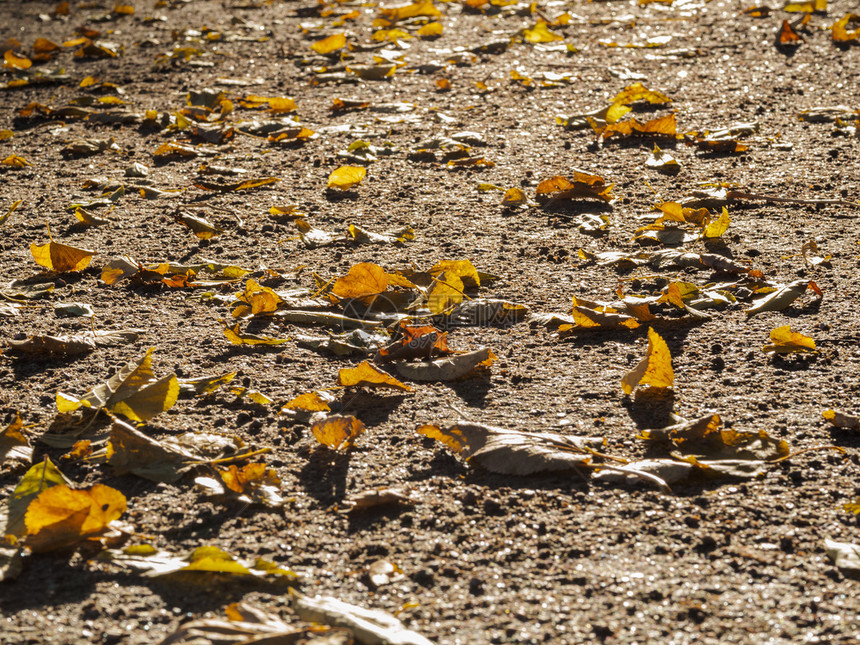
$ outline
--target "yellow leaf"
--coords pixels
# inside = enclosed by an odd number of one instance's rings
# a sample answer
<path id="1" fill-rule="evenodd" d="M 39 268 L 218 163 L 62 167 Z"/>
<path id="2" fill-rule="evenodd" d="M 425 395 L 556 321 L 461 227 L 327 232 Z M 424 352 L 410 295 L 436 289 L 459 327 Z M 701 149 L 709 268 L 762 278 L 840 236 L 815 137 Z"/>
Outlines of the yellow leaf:
<path id="1" fill-rule="evenodd" d="M 519 205 L 527 202 L 527 196 L 520 188 L 509 188 L 504 195 L 501 204 L 506 206 Z"/>
<path id="2" fill-rule="evenodd" d="M 622 378 L 622 387 L 625 394 L 630 394 L 639 386 L 647 386 L 662 390 L 673 386 L 674 374 L 671 362 L 671 355 L 665 341 L 650 327 L 647 335 L 649 339 L 647 354 L 637 366 Z"/>
<path id="3" fill-rule="evenodd" d="M 129 4 L 124 4 L 121 2 L 117 2 L 113 8 L 113 13 L 117 15 L 133 15 L 135 11 L 133 6 Z"/>
<path id="4" fill-rule="evenodd" d="M 4 165 L 16 168 L 21 168 L 34 165 L 22 157 L 15 154 L 13 154 L 0 161 Z"/>
<path id="5" fill-rule="evenodd" d="M 345 451 L 352 447 L 356 438 L 365 431 L 365 424 L 355 417 L 350 415 L 332 415 L 313 423 L 311 430 L 314 436 L 321 444 L 338 451 Z"/>
<path id="6" fill-rule="evenodd" d="M 222 230 L 204 218 L 192 215 L 188 213 L 180 212 L 175 215 L 176 221 L 182 224 L 192 231 L 198 239 L 209 240 L 222 232 Z"/>
<path id="7" fill-rule="evenodd" d="M 445 430 L 438 426 L 429 424 L 421 426 L 416 429 L 418 433 L 438 441 L 449 447 L 454 453 L 461 453 L 466 445 L 466 439 L 455 425 Z"/>
<path id="8" fill-rule="evenodd" d="M 812 338 L 791 330 L 790 324 L 773 329 L 770 333 L 771 344 L 766 345 L 761 349 L 766 353 L 778 353 L 780 354 L 817 352 L 815 342 Z"/>
<path id="9" fill-rule="evenodd" d="M 98 226 L 107 224 L 109 221 L 79 207 L 75 208 L 75 218 L 87 226 Z"/>
<path id="10" fill-rule="evenodd" d="M 452 306 L 462 302 L 465 296 L 463 292 L 465 288 L 463 281 L 453 270 L 452 272 L 446 272 L 437 277 L 432 289 L 427 293 L 427 304 L 431 314 L 434 315 L 442 314 Z"/>
<path id="11" fill-rule="evenodd" d="M 731 221 L 727 209 L 723 206 L 722 212 L 719 218 L 709 223 L 704 231 L 704 238 L 717 238 L 723 235 L 728 228 Z"/>
<path id="12" fill-rule="evenodd" d="M 365 177 L 367 172 L 364 167 L 354 166 L 344 166 L 335 170 L 329 175 L 327 184 L 328 188 L 334 188 L 345 191 L 361 183 Z"/>
<path id="13" fill-rule="evenodd" d="M 331 53 L 346 47 L 347 41 L 345 33 L 338 33 L 314 42 L 310 46 L 312 50 L 319 54 L 323 55 Z"/>
<path id="14" fill-rule="evenodd" d="M 423 26 L 417 31 L 417 35 L 422 38 L 433 38 L 441 36 L 443 32 L 443 25 L 439 22 L 432 22 Z"/>
<path id="15" fill-rule="evenodd" d="M 441 17 L 441 12 L 436 8 L 431 0 L 419 0 L 419 1 L 409 5 L 387 8 L 380 8 L 380 13 L 389 23 L 393 23 L 403 19 L 421 16 L 436 17 Z"/>
<path id="16" fill-rule="evenodd" d="M 553 42 L 560 40 L 564 40 L 562 36 L 551 31 L 545 22 L 538 22 L 534 27 L 523 31 L 523 36 L 526 41 L 533 44 Z"/>
<path id="17" fill-rule="evenodd" d="M 847 29 L 849 22 L 853 21 L 856 25 L 860 21 L 860 17 L 854 14 L 849 13 L 834 23 L 831 28 L 833 42 L 848 42 L 860 40 L 860 27 L 851 31 Z"/>
<path id="18" fill-rule="evenodd" d="M 383 268 L 373 263 L 360 263 L 351 267 L 347 275 L 338 278 L 332 287 L 332 294 L 344 299 L 359 298 L 378 295 L 386 291 L 390 280 Z"/>
<path id="19" fill-rule="evenodd" d="M 248 279 L 244 293 L 238 297 L 251 306 L 251 315 L 274 313 L 283 302 L 283 301 L 271 288 L 262 286 L 253 279 Z"/>
<path id="20" fill-rule="evenodd" d="M 5 60 L 4 67 L 13 69 L 22 70 L 29 69 L 32 65 L 31 60 L 24 56 L 17 56 L 13 50 L 10 49 L 5 52 L 4 57 Z"/>
<path id="21" fill-rule="evenodd" d="M 60 273 L 70 271 L 81 271 L 89 265 L 91 259 L 95 252 L 61 244 L 52 241 L 47 244 L 39 246 L 34 243 L 30 246 L 31 253 L 37 264 L 46 268 Z"/>
<path id="22" fill-rule="evenodd" d="M 283 339 L 250 334 L 245 334 L 239 331 L 239 326 L 238 324 L 231 328 L 222 319 L 223 331 L 224 335 L 232 344 L 239 345 L 279 345 L 289 342 L 289 338 Z"/>
<path id="23" fill-rule="evenodd" d="M 401 29 L 396 28 L 392 29 L 383 29 L 377 30 L 372 36 L 373 41 L 381 42 L 387 40 L 394 42 L 396 42 L 401 39 L 408 39 L 412 37 L 410 33 Z"/>
<path id="24" fill-rule="evenodd" d="M 329 401 L 324 398 L 317 392 L 309 392 L 298 396 L 286 403 L 283 407 L 284 409 L 301 411 L 305 412 L 330 411 Z"/>
<path id="25" fill-rule="evenodd" d="M 616 95 L 612 100 L 612 105 L 628 105 L 635 102 L 644 101 L 653 104 L 671 103 L 672 99 L 662 93 L 648 89 L 640 83 L 636 83 L 627 87 Z"/>
<path id="26" fill-rule="evenodd" d="M 458 277 L 465 286 L 472 288 L 480 287 L 480 277 L 478 272 L 470 260 L 441 260 L 429 269 L 428 273 L 433 276 L 437 277 L 444 273 L 449 277 L 454 276 Z"/>
<path id="27" fill-rule="evenodd" d="M 339 371 L 337 382 L 339 386 L 350 387 L 382 387 L 405 391 L 412 391 L 411 387 L 395 379 L 385 372 L 380 370 L 372 365 L 368 361 L 364 361 L 355 368 L 346 368 Z"/>
<path id="28" fill-rule="evenodd" d="M 71 546 L 89 537 L 103 532 L 112 521 L 120 517 L 126 511 L 126 497 L 120 492 L 105 485 L 97 484 L 86 490 L 75 490 L 64 484 L 59 484 L 43 491 L 28 506 L 25 518 L 27 533 L 26 543 L 35 551 L 40 552 Z"/>
<path id="29" fill-rule="evenodd" d="M 11 214 L 16 210 L 23 200 L 18 200 L 13 202 L 8 211 L 4 214 L 0 216 L 0 225 L 4 224 L 8 219 Z"/>

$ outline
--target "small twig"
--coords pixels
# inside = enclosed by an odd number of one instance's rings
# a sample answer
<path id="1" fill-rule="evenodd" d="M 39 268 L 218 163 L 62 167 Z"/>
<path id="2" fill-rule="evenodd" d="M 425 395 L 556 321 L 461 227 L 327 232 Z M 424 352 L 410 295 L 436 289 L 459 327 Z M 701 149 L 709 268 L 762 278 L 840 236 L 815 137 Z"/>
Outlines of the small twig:
<path id="1" fill-rule="evenodd" d="M 837 446 L 829 445 L 824 446 L 816 446 L 803 449 L 797 451 L 780 458 L 765 462 L 768 464 L 778 463 L 798 456 L 809 452 L 821 450 L 834 450 L 842 454 L 846 453 L 845 449 Z"/>
<path id="2" fill-rule="evenodd" d="M 788 198 L 737 191 L 727 191 L 726 196 L 729 199 L 756 199 L 770 202 L 803 204 L 812 205 L 838 205 L 851 207 L 860 209 L 860 203 L 837 199 L 808 199 Z"/>
<path id="3" fill-rule="evenodd" d="M 243 454 L 202 462 L 200 462 L 209 465 L 225 463 L 247 459 L 262 454 L 271 452 L 271 448 L 263 448 Z"/>

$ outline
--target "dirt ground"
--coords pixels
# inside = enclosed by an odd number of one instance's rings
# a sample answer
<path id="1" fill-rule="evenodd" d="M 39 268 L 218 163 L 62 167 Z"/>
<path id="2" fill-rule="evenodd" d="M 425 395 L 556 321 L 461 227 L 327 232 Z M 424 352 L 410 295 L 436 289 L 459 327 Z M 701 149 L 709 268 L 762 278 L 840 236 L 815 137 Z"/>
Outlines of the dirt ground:
<path id="1" fill-rule="evenodd" d="M 858 110 L 859 47 L 832 43 L 830 26 L 857 5 L 837 0 L 797 29 L 804 41 L 788 48 L 774 44 L 783 20 L 803 17 L 775 6 L 761 18 L 743 12 L 748 4 L 723 0 L 645 4 L 633 1 L 484 4 L 437 3 L 444 32 L 434 40 L 416 36 L 427 17 L 400 21 L 408 36 L 371 48 L 380 7 L 371 3 L 133 0 L 133 16 L 115 12 L 112 2 L 73 2 L 63 16 L 54 2 L 0 3 L 0 40 L 16 38 L 27 55 L 38 37 L 63 44 L 92 28 L 119 56 L 75 57 L 84 44 L 64 47 L 26 70 L 5 69 L 0 107 L 0 159 L 19 155 L 27 166 L 0 165 L 0 216 L 22 199 L 0 228 L 0 282 L 16 315 L 0 315 L 0 420 L 5 428 L 20 411 L 39 463 L 47 455 L 77 485 L 106 484 L 126 495 L 132 545 L 144 543 L 180 555 L 209 544 L 244 559 L 264 558 L 301 574 L 298 590 L 389 612 L 435 643 L 851 643 L 860 631 L 860 583 L 828 559 L 823 539 L 860 543 L 859 520 L 842 506 L 858 497 L 859 432 L 835 427 L 821 416 L 829 408 L 857 414 L 860 388 L 860 226 L 860 140 L 851 122 L 801 120 L 800 113 L 827 105 Z M 702 184 L 723 182 L 748 193 L 820 203 L 742 199 L 726 206 L 732 220 L 720 243 L 686 242 L 684 250 L 721 254 L 779 284 L 812 279 L 824 297 L 807 292 L 787 309 L 748 316 L 743 298 L 703 320 L 661 327 L 676 373 L 672 399 L 624 395 L 620 379 L 646 354 L 648 325 L 567 335 L 523 319 L 512 324 L 448 325 L 448 343 L 458 351 L 489 347 L 498 359 L 481 376 L 448 382 L 409 382 L 413 391 L 335 390 L 337 413 L 356 415 L 368 428 L 348 452 L 321 447 L 306 423 L 278 412 L 299 394 L 335 387 L 338 371 L 363 361 L 305 348 L 295 337 L 340 331 L 268 318 L 241 324 L 248 332 L 292 339 L 278 346 L 230 345 L 218 320 L 231 318 L 231 298 L 251 276 L 277 290 L 301 290 L 308 297 L 359 262 L 425 271 L 440 260 L 468 260 L 490 277 L 476 294 L 526 305 L 532 313 L 570 314 L 572 298 L 613 301 L 620 286 L 626 294 L 655 295 L 672 280 L 703 284 L 739 280 L 710 269 L 608 265 L 588 254 L 655 252 L 632 239 L 655 203 L 680 200 Z M 191 377 L 237 372 L 231 384 L 205 396 L 185 397 L 141 428 L 159 441 L 190 431 L 216 431 L 271 451 L 260 459 L 281 478 L 283 507 L 209 502 L 188 475 L 171 484 L 118 473 L 98 459 L 71 459 L 38 439 L 55 420 L 57 391 L 80 396 L 153 346 L 154 373 Z M 93 548 L 30 554 L 17 578 L 0 582 L 0 643 L 158 643 L 191 618 L 222 617 L 227 604 L 242 600 L 294 623 L 285 586 L 208 577 L 195 581 L 148 577 L 100 559 Z M 672 484 L 672 492 L 593 480 L 589 471 L 509 477 L 469 464 L 415 428 L 467 419 L 512 429 L 606 438 L 601 452 L 632 460 L 651 454 L 639 432 L 670 425 L 670 411 L 688 420 L 717 412 L 728 429 L 765 432 L 790 444 L 792 452 L 833 445 L 769 465 L 753 478 L 696 479 Z M 742 154 L 709 153 L 670 137 L 598 138 L 592 129 L 565 129 L 556 118 L 600 110 L 636 81 L 673 99 L 670 105 L 634 105 L 640 122 L 675 111 L 678 133 L 715 131 L 739 122 L 756 122 Z M 234 284 L 211 288 L 101 281 L 103 266 L 123 254 L 145 265 L 210 260 L 252 271 Z M 479 185 L 522 189 L 532 201 L 539 181 L 578 168 L 614 183 L 614 203 L 591 199 L 502 207 L 502 192 Z M 69 358 L 18 356 L 10 341 L 84 331 L 143 329 L 138 340 Z M 178 113 L 205 88 L 222 92 L 235 108 L 221 123 L 234 128 L 232 138 L 176 126 Z M 47 221 L 54 241 L 97 252 L 84 271 L 45 275 L 33 260 L 29 245 L 48 243 Z M 325 188 L 329 173 L 348 162 L 337 155 L 358 139 L 382 148 L 361 185 L 344 192 Z M 350 494 L 393 485 L 409 490 L 413 504 L 339 513 Z M 244 123 L 296 117 L 318 137 L 284 143 L 240 131 Z M 772 329 L 787 325 L 815 339 L 818 354 L 780 356 L 762 352 Z M 272 206 L 295 206 L 312 226 L 342 236 L 332 244 L 311 248 L 302 242 L 289 216 L 269 214 Z M 411 226 L 416 238 L 403 244 L 359 245 L 342 237 L 350 223 L 376 233 Z M 434 149 L 427 141 L 467 131 L 468 155 L 495 164 L 457 167 L 461 148 Z M 89 210 L 109 222 L 85 227 L 68 205 L 95 200 L 123 185 L 126 193 Z M 569 12 L 569 24 L 550 27 L 563 41 L 524 43 L 522 30 Z M 276 115 L 246 106 L 249 95 L 294 98 L 296 112 Z M 342 60 L 309 49 L 321 37 L 345 32 L 352 47 Z M 680 172 L 662 173 L 644 165 L 655 143 L 678 159 Z M 208 241 L 175 220 L 182 212 L 204 218 L 223 231 Z M 14 297 L 13 280 L 54 283 L 53 291 L 36 300 Z M 210 186 L 267 176 L 281 181 L 249 190 L 212 190 Z M 95 317 L 61 317 L 53 307 L 66 301 L 91 304 Z M 4 464 L 0 498 L 8 497 L 27 468 Z M 194 147 L 196 157 L 158 157 L 156 150 L 170 140 Z M 101 152 L 63 151 L 81 137 L 109 141 Z M 389 580 L 370 579 L 369 566 L 382 560 L 396 567 Z M 236 385 L 261 392 L 273 402 L 263 405 L 229 390 Z M 806 263 L 801 247 L 813 240 L 827 263 Z M 204 174 L 202 164 L 248 171 L 243 175 Z M 359 99 L 354 109 L 331 110 L 337 99 Z M 128 176 L 133 163 L 147 167 L 146 177 Z M 586 230 L 594 215 L 604 229 Z"/>

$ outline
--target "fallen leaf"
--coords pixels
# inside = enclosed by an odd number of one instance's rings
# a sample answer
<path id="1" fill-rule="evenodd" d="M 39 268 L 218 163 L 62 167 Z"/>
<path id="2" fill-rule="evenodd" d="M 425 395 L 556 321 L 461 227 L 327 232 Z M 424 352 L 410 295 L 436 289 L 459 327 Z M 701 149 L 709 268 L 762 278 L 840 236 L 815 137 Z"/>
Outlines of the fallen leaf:
<path id="1" fill-rule="evenodd" d="M 541 21 L 531 28 L 527 28 L 523 30 L 523 37 L 525 41 L 534 44 L 545 43 L 563 40 L 563 36 L 551 31 L 546 22 Z"/>
<path id="2" fill-rule="evenodd" d="M 420 426 L 417 432 L 442 442 L 469 462 L 495 473 L 510 475 L 525 475 L 576 470 L 580 467 L 590 465 L 596 450 L 602 447 L 604 442 L 603 438 L 567 436 L 551 433 L 535 433 L 515 431 L 477 423 L 460 422 L 444 429 L 434 425 Z"/>
<path id="3" fill-rule="evenodd" d="M 218 502 L 226 503 L 259 504 L 272 508 L 283 506 L 284 500 L 280 493 L 281 480 L 273 470 L 269 469 L 263 463 L 250 463 L 240 468 L 233 464 L 226 469 L 216 468 L 214 477 L 199 477 L 195 479 L 195 485 L 209 497 L 216 498 Z"/>
<path id="4" fill-rule="evenodd" d="M 53 463 L 50 458 L 45 457 L 43 461 L 31 467 L 22 477 L 5 503 L 8 513 L 4 526 L 4 514 L 0 512 L 0 537 L 10 535 L 17 537 L 23 537 L 26 533 L 25 517 L 28 506 L 42 491 L 54 486 L 61 485 L 72 486 L 73 484 Z"/>
<path id="5" fill-rule="evenodd" d="M 646 167 L 651 168 L 665 172 L 676 172 L 680 170 L 680 165 L 676 159 L 671 155 L 662 150 L 655 144 L 652 154 L 647 158 L 645 163 Z"/>
<path id="6" fill-rule="evenodd" d="M 27 533 L 25 542 L 35 553 L 66 548 L 103 533 L 111 522 L 119 518 L 126 511 L 126 498 L 120 491 L 97 483 L 88 489 L 73 489 L 65 484 L 58 484 L 42 491 L 28 506 L 25 518 Z"/>
<path id="7" fill-rule="evenodd" d="M 833 541 L 825 538 L 824 543 L 827 555 L 833 562 L 836 567 L 842 570 L 853 572 L 860 572 L 860 545 L 849 543 Z"/>
<path id="8" fill-rule="evenodd" d="M 413 388 L 395 379 L 387 373 L 380 370 L 367 361 L 364 361 L 354 368 L 346 368 L 339 370 L 337 381 L 338 385 L 346 387 L 380 387 L 409 392 Z"/>
<path id="9" fill-rule="evenodd" d="M 24 425 L 19 413 L 16 413 L 15 419 L 4 429 L 0 433 L 0 466 L 3 470 L 16 468 L 32 463 L 33 449 L 26 435 L 21 432 Z"/>
<path id="10" fill-rule="evenodd" d="M 625 394 L 630 394 L 641 385 L 651 388 L 656 392 L 662 392 L 673 386 L 674 374 L 671 362 L 671 355 L 665 341 L 650 327 L 648 333 L 648 349 L 646 355 L 638 365 L 624 376 L 622 380 L 622 388 Z"/>
<path id="11" fill-rule="evenodd" d="M 798 280 L 783 286 L 781 288 L 759 300 L 751 307 L 745 311 L 748 317 L 764 312 L 779 311 L 787 308 L 806 291 L 810 283 L 808 280 Z"/>
<path id="12" fill-rule="evenodd" d="M 803 42 L 803 38 L 797 34 L 797 33 L 788 21 L 789 20 L 783 20 L 782 25 L 777 35 L 777 44 L 780 46 L 798 46 Z"/>
<path id="13" fill-rule="evenodd" d="M 24 158 L 16 154 L 12 154 L 3 159 L 0 164 L 8 166 L 12 168 L 18 168 L 18 169 L 34 165 L 28 161 Z"/>
<path id="14" fill-rule="evenodd" d="M 352 266 L 347 274 L 337 279 L 332 287 L 332 293 L 340 299 L 354 299 L 365 298 L 380 295 L 387 290 L 389 282 L 388 274 L 378 265 L 371 263 L 359 263 Z"/>
<path id="15" fill-rule="evenodd" d="M 707 239 L 713 239 L 721 237 L 729 227 L 731 220 L 727 209 L 723 206 L 721 214 L 716 220 L 712 220 L 704 229 L 703 233 L 703 237 Z"/>
<path id="16" fill-rule="evenodd" d="M 282 407 L 281 412 L 289 410 L 300 412 L 329 412 L 331 409 L 329 404 L 333 402 L 334 398 L 330 393 L 315 391 L 302 394 L 289 401 Z"/>
<path id="17" fill-rule="evenodd" d="M 410 380 L 427 382 L 434 381 L 450 381 L 465 377 L 476 370 L 479 366 L 484 365 L 488 366 L 495 360 L 495 356 L 489 348 L 483 348 L 471 352 L 435 360 L 431 360 L 419 362 L 400 362 L 396 364 L 397 373 L 402 377 Z"/>
<path id="18" fill-rule="evenodd" d="M 860 25 L 860 18 L 855 14 L 848 13 L 843 17 L 837 20 L 831 27 L 831 36 L 833 42 L 845 43 L 849 42 L 860 41 L 860 26 L 851 31 L 848 31 L 848 25 L 852 23 Z"/>
<path id="19" fill-rule="evenodd" d="M 37 264 L 46 268 L 60 273 L 72 271 L 81 271 L 87 267 L 95 252 L 58 243 L 51 241 L 44 245 L 31 244 L 30 249 L 32 255 Z"/>
<path id="20" fill-rule="evenodd" d="M 316 41 L 310 45 L 312 50 L 319 54 L 324 55 L 332 53 L 344 48 L 347 43 L 347 41 L 345 33 L 338 33 Z"/>
<path id="21" fill-rule="evenodd" d="M 371 232 L 355 224 L 350 224 L 348 228 L 348 236 L 354 242 L 358 244 L 401 244 L 415 239 L 415 235 L 414 230 L 410 227 L 406 227 L 382 233 L 377 233 Z"/>
<path id="22" fill-rule="evenodd" d="M 504 194 L 501 204 L 505 206 L 511 206 L 524 204 L 528 202 L 528 199 L 525 193 L 519 188 L 512 188 L 507 190 Z"/>
<path id="23" fill-rule="evenodd" d="M 177 379 L 180 389 L 180 394 L 188 396 L 198 396 L 212 393 L 223 385 L 230 383 L 237 374 L 237 372 L 230 372 L 222 375 L 208 376 L 189 378 L 183 378 Z"/>
<path id="24" fill-rule="evenodd" d="M 192 231 L 198 239 L 208 240 L 223 232 L 220 228 L 211 223 L 207 219 L 183 212 L 180 212 L 175 215 L 175 219 L 178 223 L 182 224 Z"/>
<path id="25" fill-rule="evenodd" d="M 231 554 L 215 546 L 202 546 L 197 548 L 186 557 L 177 557 L 167 551 L 160 551 L 149 545 L 137 545 L 121 550 L 108 550 L 100 554 L 99 558 L 127 568 L 142 571 L 144 576 L 151 578 L 168 576 L 181 580 L 214 582 L 219 580 L 227 581 L 234 576 L 238 578 L 257 579 L 290 584 L 298 577 L 295 572 L 279 567 L 273 563 L 262 559 L 252 560 L 240 560 Z M 217 574 L 215 577 L 205 574 Z"/>
<path id="26" fill-rule="evenodd" d="M 56 396 L 56 402 L 59 413 L 71 413 L 83 407 L 97 412 L 103 410 L 116 414 L 122 414 L 132 421 L 143 422 L 171 408 L 176 401 L 179 393 L 179 385 L 175 374 L 170 374 L 161 378 L 156 378 L 152 370 L 152 355 L 155 349 L 151 347 L 141 359 L 129 363 L 106 382 L 91 390 L 81 398 L 59 392 Z"/>
<path id="27" fill-rule="evenodd" d="M 343 191 L 348 190 L 361 183 L 365 177 L 367 172 L 366 168 L 357 166 L 344 166 L 337 169 L 330 174 L 327 183 L 328 188 L 337 189 Z"/>
<path id="28" fill-rule="evenodd" d="M 285 344 L 291 340 L 288 338 L 277 338 L 266 336 L 244 333 L 239 330 L 239 324 L 230 327 L 225 321 L 221 320 L 224 335 L 233 345 L 249 345 L 253 346 L 260 345 L 266 345 L 271 346 Z"/>
<path id="29" fill-rule="evenodd" d="M 363 422 L 351 415 L 330 415 L 324 416 L 313 423 L 311 427 L 312 433 L 319 443 L 337 451 L 345 452 L 352 447 L 356 438 L 365 432 L 366 428 Z"/>
<path id="30" fill-rule="evenodd" d="M 86 332 L 65 336 L 56 336 L 38 335 L 22 340 L 9 341 L 10 353 L 33 357 L 70 357 L 77 356 L 94 351 L 100 347 L 120 346 L 134 342 L 140 337 L 140 331 L 123 331 L 106 331 Z"/>
<path id="31" fill-rule="evenodd" d="M 438 22 L 431 22 L 420 27 L 416 33 L 420 37 L 426 39 L 431 39 L 436 38 L 442 35 L 444 29 L 442 23 Z"/>
<path id="32" fill-rule="evenodd" d="M 6 213 L 0 216 L 0 225 L 4 224 L 8 219 L 13 212 L 19 207 L 23 200 L 18 200 L 13 202 Z"/>
<path id="33" fill-rule="evenodd" d="M 342 513 L 353 513 L 359 511 L 400 504 L 409 505 L 415 504 L 417 500 L 414 499 L 406 490 L 398 488 L 378 488 L 350 495 L 349 497 L 338 504 L 337 512 Z"/>
<path id="34" fill-rule="evenodd" d="M 556 176 L 542 181 L 537 185 L 536 196 L 539 200 L 548 199 L 554 201 L 566 199 L 581 199 L 588 198 L 597 199 L 609 203 L 615 199 L 611 192 L 613 185 L 606 185 L 602 177 L 579 171 L 574 171 L 573 182 L 562 176 Z"/>
<path id="35" fill-rule="evenodd" d="M 441 12 L 436 8 L 431 0 L 419 0 L 411 4 L 392 7 L 380 7 L 380 14 L 392 24 L 401 20 L 422 16 L 433 17 L 441 17 Z"/>
<path id="36" fill-rule="evenodd" d="M 773 329 L 770 333 L 771 344 L 766 345 L 762 348 L 762 352 L 769 353 L 787 354 L 792 353 L 816 353 L 816 348 L 815 341 L 810 337 L 804 335 L 797 332 L 792 332 L 790 324 Z"/>
<path id="37" fill-rule="evenodd" d="M 828 409 L 822 413 L 825 419 L 835 426 L 844 429 L 855 429 L 860 430 L 860 416 L 852 415 L 837 411 Z"/>
<path id="38" fill-rule="evenodd" d="M 612 105 L 622 105 L 626 106 L 638 102 L 646 102 L 650 104 L 665 104 L 673 102 L 671 98 L 660 92 L 649 89 L 638 82 L 626 87 L 613 98 L 611 102 Z"/>
<path id="39" fill-rule="evenodd" d="M 347 628 L 353 632 L 356 641 L 360 643 L 373 643 L 395 645 L 432 645 L 431 641 L 414 631 L 407 629 L 400 620 L 389 614 L 380 610 L 372 610 L 349 604 L 332 597 L 317 596 L 312 598 L 290 589 L 290 605 L 301 619 L 309 622 Z M 428 0 L 425 4 L 433 4 Z"/>

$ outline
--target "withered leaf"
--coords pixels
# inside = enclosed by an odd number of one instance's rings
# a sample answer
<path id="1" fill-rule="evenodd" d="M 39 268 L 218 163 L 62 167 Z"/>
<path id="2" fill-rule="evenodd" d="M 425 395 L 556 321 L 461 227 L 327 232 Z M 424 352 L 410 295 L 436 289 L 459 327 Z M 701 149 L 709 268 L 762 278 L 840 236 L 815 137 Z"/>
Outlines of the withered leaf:
<path id="1" fill-rule="evenodd" d="M 512 475 L 524 475 L 575 470 L 580 466 L 589 465 L 596 450 L 602 447 L 604 442 L 603 438 L 567 436 L 551 433 L 535 433 L 510 430 L 477 423 L 460 422 L 444 429 L 434 425 L 420 426 L 416 432 L 440 441 L 468 461 L 494 473 Z"/>
<path id="2" fill-rule="evenodd" d="M 337 451 L 347 451 L 352 447 L 357 437 L 364 433 L 366 429 L 364 423 L 352 415 L 330 415 L 323 416 L 312 424 L 311 429 L 313 435 L 321 444 Z"/>
<path id="3" fill-rule="evenodd" d="M 161 378 L 156 378 L 152 369 L 152 355 L 155 349 L 151 347 L 141 359 L 129 362 L 124 368 L 115 374 L 105 383 L 94 388 L 81 398 L 59 392 L 55 395 L 59 413 L 71 413 L 83 407 L 97 412 L 103 409 L 115 414 L 121 414 L 133 421 L 143 422 L 172 407 L 176 401 L 179 393 L 179 385 L 175 374 L 170 374 Z"/>
<path id="4" fill-rule="evenodd" d="M 847 429 L 855 429 L 860 430 L 860 416 L 853 415 L 834 410 L 828 409 L 823 412 L 823 417 L 833 425 L 840 428 Z"/>
<path id="5" fill-rule="evenodd" d="M 358 493 L 351 495 L 338 505 L 338 512 L 343 513 L 352 513 L 363 510 L 398 504 L 413 504 L 417 501 L 406 490 L 398 488 L 379 488 Z"/>
<path id="6" fill-rule="evenodd" d="M 770 337 L 771 343 L 766 345 L 762 348 L 762 352 L 769 353 L 787 354 L 794 353 L 814 353 L 817 351 L 815 342 L 812 338 L 791 330 L 790 324 L 776 328 L 770 332 Z"/>
<path id="7" fill-rule="evenodd" d="M 338 385 L 346 387 L 378 387 L 410 392 L 412 388 L 394 378 L 387 373 L 377 368 L 367 361 L 364 361 L 354 368 L 346 368 L 339 370 L 337 381 Z"/>
<path id="8" fill-rule="evenodd" d="M 119 518 L 126 509 L 126 498 L 122 493 L 105 485 L 97 484 L 88 489 L 73 489 L 65 484 L 58 484 L 42 491 L 28 506 L 25 518 L 27 533 L 25 543 L 35 552 L 42 552 L 70 547 L 104 532 L 112 521 Z"/>
<path id="9" fill-rule="evenodd" d="M 635 368 L 626 374 L 622 380 L 622 388 L 625 394 L 631 394 L 637 387 L 646 386 L 652 389 L 655 393 L 664 391 L 672 387 L 674 379 L 674 372 L 672 368 L 671 355 L 665 341 L 650 327 L 648 333 L 648 349 L 646 355 Z"/>
<path id="10" fill-rule="evenodd" d="M 415 381 L 450 381 L 465 377 L 476 370 L 480 366 L 484 365 L 489 366 L 496 357 L 489 348 L 482 348 L 472 352 L 456 355 L 441 359 L 418 362 L 399 362 L 396 366 L 397 373 L 404 378 Z"/>
<path id="11" fill-rule="evenodd" d="M 33 449 L 28 438 L 22 431 L 24 424 L 19 413 L 16 413 L 15 419 L 4 429 L 0 433 L 0 467 L 6 468 L 10 466 L 14 468 L 31 463 L 33 454 Z M 2 537 L 2 532 L 0 532 L 0 537 Z"/>
<path id="12" fill-rule="evenodd" d="M 779 311 L 787 308 L 805 292 L 810 284 L 810 280 L 798 280 L 783 286 L 779 289 L 759 300 L 751 307 L 745 311 L 748 317 L 764 312 L 775 311 Z"/>

